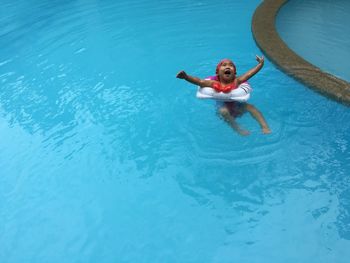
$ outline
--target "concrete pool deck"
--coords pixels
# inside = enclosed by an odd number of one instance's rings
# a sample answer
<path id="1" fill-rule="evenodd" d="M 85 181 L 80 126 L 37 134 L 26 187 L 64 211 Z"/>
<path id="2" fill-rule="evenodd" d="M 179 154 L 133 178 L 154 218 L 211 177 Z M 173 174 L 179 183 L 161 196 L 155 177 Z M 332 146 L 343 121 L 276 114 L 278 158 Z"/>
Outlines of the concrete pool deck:
<path id="1" fill-rule="evenodd" d="M 253 16 L 252 23 L 252 30 L 254 38 L 257 44 L 266 56 L 284 72 L 316 91 L 328 97 L 344 104 L 350 107 L 350 83 L 343 80 L 335 76 L 325 72 L 308 62 L 291 50 L 281 38 L 276 30 L 275 24 L 275 20 L 279 10 L 289 0 L 265 0 L 256 10 Z"/>

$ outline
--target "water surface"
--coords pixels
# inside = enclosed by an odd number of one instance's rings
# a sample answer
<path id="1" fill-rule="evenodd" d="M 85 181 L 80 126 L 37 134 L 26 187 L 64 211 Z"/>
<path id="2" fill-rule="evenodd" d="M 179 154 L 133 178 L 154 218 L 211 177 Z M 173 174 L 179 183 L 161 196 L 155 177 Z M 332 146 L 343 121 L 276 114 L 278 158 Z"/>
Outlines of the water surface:
<path id="1" fill-rule="evenodd" d="M 195 98 L 195 87 L 174 77 L 182 69 L 200 77 L 212 75 L 219 60 L 228 56 L 234 60 L 240 74 L 256 65 L 255 54 L 261 54 L 252 37 L 250 25 L 252 15 L 260 1 L 129 1 L 94 0 L 86 1 L 1 1 L 0 54 L 0 257 L 4 263 L 33 262 L 219 262 L 306 262 L 311 263 L 348 262 L 350 235 L 349 144 L 350 113 L 348 109 L 313 92 L 282 73 L 267 60 L 263 69 L 250 82 L 254 89 L 250 102 L 263 113 L 273 132 L 270 136 L 262 135 L 258 124 L 247 114 L 237 121 L 252 133 L 249 137 L 242 137 L 235 133 L 216 115 L 214 101 L 202 101 Z"/>

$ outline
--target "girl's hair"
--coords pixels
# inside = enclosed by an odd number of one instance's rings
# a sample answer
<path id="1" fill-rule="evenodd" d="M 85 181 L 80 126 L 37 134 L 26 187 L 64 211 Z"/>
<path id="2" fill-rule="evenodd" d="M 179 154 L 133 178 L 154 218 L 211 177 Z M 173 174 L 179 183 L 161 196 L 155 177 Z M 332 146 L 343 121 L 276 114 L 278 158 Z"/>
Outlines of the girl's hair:
<path id="1" fill-rule="evenodd" d="M 236 72 L 236 67 L 233 61 L 229 59 L 226 58 L 222 60 L 217 64 L 216 69 L 216 74 L 218 74 L 219 69 L 222 64 L 226 61 L 228 61 L 232 62 L 233 65 Z"/>

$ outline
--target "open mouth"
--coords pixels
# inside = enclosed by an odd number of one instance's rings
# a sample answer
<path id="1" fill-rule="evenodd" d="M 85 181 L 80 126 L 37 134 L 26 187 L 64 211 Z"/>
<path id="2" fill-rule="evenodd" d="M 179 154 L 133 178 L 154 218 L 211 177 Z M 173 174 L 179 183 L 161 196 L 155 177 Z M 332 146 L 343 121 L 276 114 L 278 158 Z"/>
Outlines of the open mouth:
<path id="1" fill-rule="evenodd" d="M 226 75 L 230 75 L 231 74 L 231 70 L 229 69 L 225 69 L 224 74 Z"/>

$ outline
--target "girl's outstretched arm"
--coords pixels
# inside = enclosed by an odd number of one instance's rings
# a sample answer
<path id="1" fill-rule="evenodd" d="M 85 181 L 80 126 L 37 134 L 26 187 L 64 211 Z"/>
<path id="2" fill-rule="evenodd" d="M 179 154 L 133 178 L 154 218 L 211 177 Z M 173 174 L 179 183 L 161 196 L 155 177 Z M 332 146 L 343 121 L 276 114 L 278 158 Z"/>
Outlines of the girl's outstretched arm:
<path id="1" fill-rule="evenodd" d="M 262 56 L 260 57 L 256 55 L 256 60 L 258 61 L 258 65 L 257 65 L 253 68 L 241 76 L 240 75 L 237 79 L 239 83 L 245 82 L 246 81 L 252 77 L 258 72 L 260 71 L 264 64 L 264 57 Z"/>
<path id="2" fill-rule="evenodd" d="M 188 75 L 185 71 L 180 71 L 176 76 L 177 78 L 186 80 L 187 81 L 193 84 L 197 85 L 201 87 L 211 87 L 211 84 L 215 81 L 211 80 L 207 80 L 201 79 L 200 78 Z"/>

